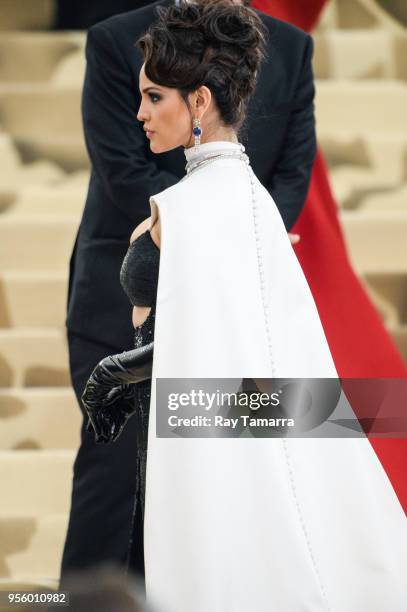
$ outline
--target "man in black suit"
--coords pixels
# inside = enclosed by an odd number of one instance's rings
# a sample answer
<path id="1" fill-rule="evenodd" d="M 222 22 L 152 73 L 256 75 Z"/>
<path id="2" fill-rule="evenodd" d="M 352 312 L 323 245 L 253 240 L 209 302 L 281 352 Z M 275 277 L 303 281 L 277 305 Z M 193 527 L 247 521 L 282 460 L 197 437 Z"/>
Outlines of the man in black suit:
<path id="1" fill-rule="evenodd" d="M 104 356 L 133 348 L 133 333 L 130 304 L 120 285 L 119 272 L 133 229 L 150 214 L 149 197 L 176 183 L 185 173 L 185 158 L 181 148 L 158 156 L 151 153 L 141 125 L 136 118 L 140 102 L 138 76 L 143 60 L 134 43 L 154 20 L 156 6 L 168 6 L 174 0 L 160 0 L 141 9 L 112 17 L 89 29 L 86 48 L 87 66 L 83 95 L 83 114 L 86 142 L 92 165 L 88 196 L 71 260 L 67 320 L 71 375 L 78 402 L 93 367 Z M 304 204 L 316 150 L 313 101 L 314 87 L 311 63 L 313 48 L 311 36 L 292 26 L 258 11 L 268 32 L 268 58 L 261 68 L 256 91 L 248 107 L 247 134 L 238 137 L 245 146 L 255 173 L 274 198 L 288 230 L 292 227 Z M 62 562 L 62 581 L 67 572 L 108 561 L 143 573 L 141 516 L 135 511 L 136 483 L 135 419 L 130 419 L 117 442 L 108 446 L 94 443 L 94 435 L 87 432 L 85 417 L 81 435 L 81 443 L 74 467 L 71 514 Z"/>
<path id="2" fill-rule="evenodd" d="M 64 30 L 71 29 L 75 30 L 82 29 L 87 29 L 98 22 L 123 12 L 127 12 L 151 4 L 151 0 L 57 0 L 55 19 L 55 29 L 60 30 Z"/>

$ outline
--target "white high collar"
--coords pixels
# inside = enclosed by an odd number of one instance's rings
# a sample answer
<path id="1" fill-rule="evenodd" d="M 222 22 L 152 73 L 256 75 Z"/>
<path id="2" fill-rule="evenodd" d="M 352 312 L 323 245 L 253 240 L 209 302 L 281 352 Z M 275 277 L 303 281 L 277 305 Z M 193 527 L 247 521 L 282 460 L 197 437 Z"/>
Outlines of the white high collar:
<path id="1" fill-rule="evenodd" d="M 241 143 L 236 143 L 228 141 L 211 141 L 199 145 L 188 148 L 184 148 L 184 153 L 187 163 L 193 161 L 197 161 L 202 158 L 226 151 L 239 151 L 244 152 L 245 148 Z"/>

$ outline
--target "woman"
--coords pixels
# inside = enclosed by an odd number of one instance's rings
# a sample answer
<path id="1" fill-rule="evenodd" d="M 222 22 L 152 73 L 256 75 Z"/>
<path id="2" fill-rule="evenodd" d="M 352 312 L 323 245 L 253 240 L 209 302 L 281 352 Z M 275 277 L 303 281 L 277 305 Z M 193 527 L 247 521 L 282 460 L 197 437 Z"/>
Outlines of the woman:
<path id="1" fill-rule="evenodd" d="M 135 305 L 133 320 L 144 347 L 106 358 L 96 367 L 83 396 L 94 429 L 102 440 L 115 439 L 132 411 L 131 399 L 127 410 L 117 398 L 144 384 L 154 331 L 154 353 L 148 431 L 148 454 L 144 527 L 147 597 L 170 612 L 199 612 L 294 610 L 353 612 L 403 611 L 407 602 L 402 570 L 407 561 L 406 519 L 390 484 L 367 439 L 308 438 L 300 439 L 177 437 L 162 430 L 169 411 L 161 384 L 166 378 L 188 387 L 188 379 L 220 379 L 307 377 L 336 378 L 336 372 L 311 293 L 295 256 L 276 205 L 252 171 L 237 136 L 253 88 L 265 45 L 261 21 L 251 9 L 223 0 L 162 9 L 158 22 L 138 41 L 145 60 L 139 76 L 142 99 L 138 117 L 144 124 L 151 150 L 156 154 L 184 145 L 188 175 L 177 184 L 150 198 L 152 217 L 135 230 L 121 277 Z M 160 255 L 156 300 L 145 282 L 145 261 L 156 267 Z M 135 414 L 143 420 L 147 413 L 145 407 Z"/>

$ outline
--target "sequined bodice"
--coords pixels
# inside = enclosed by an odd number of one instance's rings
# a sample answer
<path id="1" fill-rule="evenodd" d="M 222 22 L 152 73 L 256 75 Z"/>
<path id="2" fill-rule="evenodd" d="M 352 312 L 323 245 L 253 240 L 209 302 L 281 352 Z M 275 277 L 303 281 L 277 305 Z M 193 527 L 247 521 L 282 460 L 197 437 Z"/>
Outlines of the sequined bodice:
<path id="1" fill-rule="evenodd" d="M 157 291 L 160 253 L 160 250 L 154 242 L 148 230 L 131 243 L 122 264 L 120 275 L 120 281 L 124 290 L 133 306 L 151 306 L 155 303 Z"/>

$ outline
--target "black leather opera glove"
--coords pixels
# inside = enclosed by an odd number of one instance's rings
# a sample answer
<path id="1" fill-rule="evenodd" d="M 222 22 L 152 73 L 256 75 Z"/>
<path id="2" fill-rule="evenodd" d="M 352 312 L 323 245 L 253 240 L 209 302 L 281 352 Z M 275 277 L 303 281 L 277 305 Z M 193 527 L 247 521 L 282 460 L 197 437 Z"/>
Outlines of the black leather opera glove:
<path id="1" fill-rule="evenodd" d="M 108 401 L 103 405 L 99 404 L 99 408 L 93 408 L 89 403 L 87 411 L 89 418 L 86 430 L 90 433 L 95 432 L 95 439 L 97 443 L 115 442 L 122 432 L 127 420 L 133 415 L 136 410 L 136 400 L 135 385 L 120 385 L 122 386 L 113 388 L 109 394 Z"/>
<path id="2" fill-rule="evenodd" d="M 89 417 L 88 431 L 93 428 L 96 435 L 96 442 L 106 442 L 115 441 L 122 431 L 127 420 L 135 411 L 135 384 L 150 379 L 152 374 L 153 347 L 155 343 L 151 342 L 147 345 L 102 359 L 94 369 L 87 382 L 82 398 L 82 403 Z"/>

